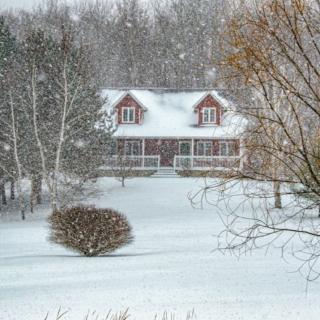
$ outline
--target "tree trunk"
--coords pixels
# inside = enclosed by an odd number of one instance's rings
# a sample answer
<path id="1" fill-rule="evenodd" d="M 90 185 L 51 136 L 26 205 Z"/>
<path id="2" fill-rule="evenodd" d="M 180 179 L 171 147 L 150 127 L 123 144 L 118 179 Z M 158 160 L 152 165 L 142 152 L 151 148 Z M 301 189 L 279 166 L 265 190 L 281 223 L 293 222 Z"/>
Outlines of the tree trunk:
<path id="1" fill-rule="evenodd" d="M 41 204 L 42 202 L 42 176 L 40 175 L 36 181 L 36 200 L 37 204 Z"/>
<path id="2" fill-rule="evenodd" d="M 23 192 L 22 194 L 21 182 L 20 177 L 17 181 L 17 188 L 19 204 L 21 215 L 22 220 L 25 220 L 25 206 Z"/>
<path id="3" fill-rule="evenodd" d="M 55 190 L 51 192 L 50 196 L 51 208 L 53 212 L 57 210 L 58 207 L 57 202 L 57 189 L 53 189 Z"/>
<path id="4" fill-rule="evenodd" d="M 123 176 L 121 179 L 122 187 L 125 187 L 125 179 Z"/>
<path id="5" fill-rule="evenodd" d="M 22 167 L 18 153 L 18 141 L 16 125 L 15 113 L 11 90 L 10 93 L 10 105 L 11 109 L 12 129 L 12 135 L 14 146 L 14 154 L 17 170 L 17 174 L 16 181 L 18 197 L 22 220 L 25 220 L 25 209 L 24 196 L 22 192 L 21 182 L 22 180 Z"/>
<path id="6" fill-rule="evenodd" d="M 10 182 L 10 199 L 13 200 L 15 199 L 15 183 L 14 179 L 11 179 Z"/>
<path id="7" fill-rule="evenodd" d="M 5 188 L 5 184 L 4 180 L 0 182 L 0 190 L 2 201 L 1 200 L 2 205 L 7 205 L 7 201 Z"/>
<path id="8" fill-rule="evenodd" d="M 275 205 L 274 203 L 275 208 L 280 209 L 282 208 L 281 194 L 280 185 L 281 187 L 280 182 L 276 181 L 274 183 L 274 193 Z"/>
<path id="9" fill-rule="evenodd" d="M 34 208 L 36 204 L 41 204 L 42 180 L 42 176 L 38 174 L 36 175 L 32 175 L 31 180 L 31 185 L 30 204 L 30 209 L 32 213 L 34 212 Z"/>

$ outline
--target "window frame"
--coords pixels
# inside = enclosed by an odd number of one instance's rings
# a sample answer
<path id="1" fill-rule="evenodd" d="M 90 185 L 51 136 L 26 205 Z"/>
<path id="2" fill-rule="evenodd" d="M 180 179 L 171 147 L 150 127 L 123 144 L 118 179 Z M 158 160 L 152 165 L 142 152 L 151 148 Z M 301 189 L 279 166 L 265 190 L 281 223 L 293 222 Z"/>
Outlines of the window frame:
<path id="1" fill-rule="evenodd" d="M 179 141 L 179 155 L 182 156 L 191 156 L 192 154 L 192 142 L 190 141 Z M 182 154 L 181 152 L 181 148 L 182 144 L 188 144 L 189 146 L 189 154 Z"/>
<path id="2" fill-rule="evenodd" d="M 141 150 L 142 152 L 141 145 L 141 141 L 139 140 L 126 140 L 124 146 L 124 155 L 127 156 L 141 156 Z M 138 145 L 138 154 L 134 154 L 134 147 L 131 147 L 130 150 L 132 152 L 128 153 L 127 151 L 129 150 L 128 145 L 130 144 L 134 144 L 137 143 Z"/>
<path id="3" fill-rule="evenodd" d="M 209 157 L 213 156 L 213 145 L 212 141 L 197 141 L 197 156 Z M 201 144 L 203 144 L 203 154 L 199 154 L 200 147 L 198 146 Z M 206 153 L 207 148 L 206 148 L 210 143 L 210 153 L 208 156 Z M 206 147 L 205 146 L 206 144 Z"/>
<path id="4" fill-rule="evenodd" d="M 135 123 L 136 118 L 135 115 L 135 107 L 131 106 L 126 106 L 128 107 L 123 107 L 122 110 L 122 123 Z M 133 119 L 134 120 L 130 121 L 130 113 L 131 109 L 133 112 Z M 128 119 L 126 122 L 125 118 L 125 113 L 127 113 Z"/>
<path id="5" fill-rule="evenodd" d="M 217 122 L 217 111 L 215 107 L 204 107 L 202 110 L 202 123 L 205 124 L 216 124 Z M 208 112 L 208 121 L 205 121 L 206 113 L 207 110 Z M 212 122 L 210 119 L 213 114 L 214 117 L 212 118 L 214 118 Z"/>
<path id="6" fill-rule="evenodd" d="M 223 141 L 219 142 L 219 156 L 226 157 L 236 157 L 236 141 Z M 222 151 L 222 144 L 225 144 L 226 146 L 226 153 L 224 156 L 221 151 Z M 233 154 L 230 154 L 230 151 L 233 150 Z"/>

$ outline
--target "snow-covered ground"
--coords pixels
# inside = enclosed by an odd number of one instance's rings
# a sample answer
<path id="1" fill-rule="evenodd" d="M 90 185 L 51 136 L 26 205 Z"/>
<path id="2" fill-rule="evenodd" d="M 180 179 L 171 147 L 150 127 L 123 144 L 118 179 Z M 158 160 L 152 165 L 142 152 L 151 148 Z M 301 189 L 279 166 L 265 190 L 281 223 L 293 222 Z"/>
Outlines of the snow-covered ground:
<path id="1" fill-rule="evenodd" d="M 305 281 L 298 273 L 289 273 L 296 267 L 281 260 L 279 251 L 271 251 L 266 255 L 262 252 L 242 257 L 239 261 L 234 257 L 216 252 L 212 252 L 216 244 L 214 236 L 222 227 L 214 206 L 207 206 L 202 210 L 192 208 L 187 197 L 188 192 L 197 189 L 204 181 L 189 178 L 167 179 L 138 178 L 128 181 L 128 187 L 122 188 L 116 180 L 106 178 L 99 181 L 103 192 L 94 202 L 99 206 L 116 208 L 127 215 L 133 227 L 135 240 L 133 244 L 109 256 L 90 258 L 81 257 L 47 241 L 48 232 L 45 213 L 37 212 L 38 218 L 34 218 L 30 221 L 3 221 L 0 225 L 0 319 L 42 320 L 49 310 L 51 320 L 59 307 L 69 311 L 67 319 L 82 320 L 88 310 L 104 314 L 110 309 L 117 311 L 129 308 L 130 318 L 139 320 L 154 319 L 155 313 L 161 314 L 165 311 L 176 313 L 176 319 L 183 319 L 188 311 L 194 309 L 198 320 L 231 319 L 319 319 L 320 309 L 320 298 L 319 283 L 312 284 L 305 293 Z"/>

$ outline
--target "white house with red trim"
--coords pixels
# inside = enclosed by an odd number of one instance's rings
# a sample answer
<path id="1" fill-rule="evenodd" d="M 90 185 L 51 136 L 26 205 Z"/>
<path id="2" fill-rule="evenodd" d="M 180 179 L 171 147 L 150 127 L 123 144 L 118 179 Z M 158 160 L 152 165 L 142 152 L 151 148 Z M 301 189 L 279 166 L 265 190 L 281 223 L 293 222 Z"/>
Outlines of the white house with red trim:
<path id="1" fill-rule="evenodd" d="M 207 91 L 195 90 L 182 91 L 164 90 L 111 90 L 107 89 L 102 92 L 103 97 L 107 99 L 105 107 L 107 111 L 112 113 L 114 123 L 117 128 L 114 137 L 116 142 L 114 148 L 113 155 L 108 161 L 108 166 L 116 166 L 119 157 L 131 160 L 135 169 L 158 170 L 162 168 L 171 168 L 176 171 L 185 169 L 196 170 L 205 170 L 238 167 L 241 163 L 241 136 L 245 123 L 244 119 L 235 112 L 235 108 L 214 90 Z"/>

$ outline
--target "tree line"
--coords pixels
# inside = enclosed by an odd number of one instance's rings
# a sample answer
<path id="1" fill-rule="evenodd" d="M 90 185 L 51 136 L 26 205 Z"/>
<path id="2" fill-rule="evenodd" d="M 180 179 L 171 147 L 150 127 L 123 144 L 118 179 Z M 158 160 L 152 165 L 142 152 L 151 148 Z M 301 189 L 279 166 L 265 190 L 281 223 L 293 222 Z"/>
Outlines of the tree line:
<path id="1" fill-rule="evenodd" d="M 60 1 L 48 0 L 45 4 L 35 8 L 32 12 L 8 12 L 7 17 L 14 33 L 19 37 L 23 35 L 30 25 L 38 26 L 49 34 L 54 34 L 58 30 L 62 20 L 67 20 L 77 32 L 76 40 L 88 48 L 98 87 L 132 87 L 193 88 L 211 87 L 220 84 L 213 81 L 217 71 L 212 60 L 219 58 L 219 39 L 218 35 L 222 29 L 229 6 L 227 2 L 222 0 L 201 0 L 197 1 L 187 0 L 144 1 L 134 0 L 116 0 L 79 1 L 69 7 Z"/>

